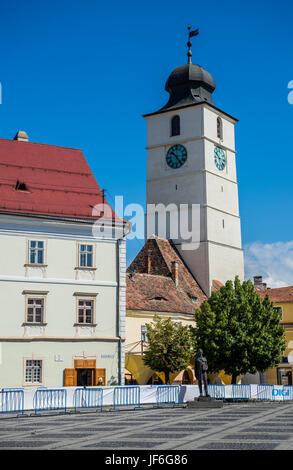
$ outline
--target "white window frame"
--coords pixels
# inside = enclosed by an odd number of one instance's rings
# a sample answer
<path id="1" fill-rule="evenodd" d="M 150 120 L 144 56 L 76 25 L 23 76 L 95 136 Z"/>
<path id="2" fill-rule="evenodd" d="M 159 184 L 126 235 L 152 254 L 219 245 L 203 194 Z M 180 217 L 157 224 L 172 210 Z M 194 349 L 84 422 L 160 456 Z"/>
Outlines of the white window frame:
<path id="1" fill-rule="evenodd" d="M 40 239 L 28 239 L 27 242 L 27 265 L 32 266 L 46 266 L 46 259 L 47 245 L 46 240 Z M 37 243 L 35 244 L 42 243 L 43 243 L 43 247 L 42 248 L 35 246 L 37 247 L 31 247 L 32 242 Z M 41 251 L 42 253 L 42 261 L 41 263 L 37 261 L 36 262 L 36 258 L 38 261 L 38 252 Z M 35 260 L 34 263 L 31 259 L 31 255 L 32 251 L 36 252 L 35 256 Z"/>
<path id="2" fill-rule="evenodd" d="M 141 341 L 145 343 L 148 343 L 147 329 L 146 325 L 141 325 Z"/>
<path id="3" fill-rule="evenodd" d="M 96 298 L 97 294 L 88 294 L 76 293 L 76 305 L 76 324 L 74 325 L 83 326 L 96 326 Z M 83 322 L 85 321 L 80 322 L 79 312 L 80 308 L 79 302 L 92 302 L 92 306 L 91 311 L 92 309 L 91 318 L 91 322 Z M 84 311 L 83 318 L 86 318 L 86 314 Z M 83 309 L 86 310 L 87 305 L 84 305 Z"/>
<path id="4" fill-rule="evenodd" d="M 43 384 L 44 370 L 44 360 L 40 358 L 35 358 L 29 357 L 31 358 L 24 358 L 24 384 L 27 385 L 41 385 Z M 29 367 L 27 363 L 29 361 L 36 363 L 40 363 L 40 374 L 38 374 L 40 378 L 40 380 L 35 381 L 36 376 L 34 373 L 34 367 L 38 367 L 34 364 Z M 31 381 L 27 381 L 27 372 L 29 368 L 32 368 L 32 372 L 31 375 L 32 379 Z"/>
<path id="5" fill-rule="evenodd" d="M 29 324 L 43 324 L 44 322 L 45 306 L 45 298 L 43 297 L 27 296 L 26 307 L 26 323 Z M 41 309 L 41 317 L 40 321 L 36 320 L 36 316 L 39 314 L 35 312 L 37 309 Z M 32 316 L 33 314 L 33 320 L 29 320 L 29 316 L 32 314 L 29 314 L 29 309 L 33 310 Z M 41 301 L 41 304 L 38 304 L 37 301 Z M 33 303 L 32 304 L 29 302 L 33 301 Z"/>
<path id="6" fill-rule="evenodd" d="M 96 268 L 96 261 L 95 244 L 88 242 L 79 242 L 77 246 L 77 269 L 95 270 Z M 88 263 L 88 259 L 91 254 L 92 262 L 90 266 Z M 86 257 L 85 258 L 85 264 L 83 265 L 81 261 L 82 261 L 82 256 Z M 81 247 L 84 247 L 83 246 L 87 248 L 81 252 Z M 88 250 L 88 247 L 92 247 L 92 251 Z"/>
<path id="7" fill-rule="evenodd" d="M 25 318 L 24 325 L 40 325 L 44 326 L 47 324 L 46 321 L 47 299 L 47 295 L 49 291 L 34 291 L 26 290 L 22 292 L 25 294 Z M 43 305 L 42 306 L 42 318 L 40 322 L 33 321 L 29 321 L 28 316 L 28 310 L 30 303 L 29 305 L 29 300 L 42 300 Z"/>

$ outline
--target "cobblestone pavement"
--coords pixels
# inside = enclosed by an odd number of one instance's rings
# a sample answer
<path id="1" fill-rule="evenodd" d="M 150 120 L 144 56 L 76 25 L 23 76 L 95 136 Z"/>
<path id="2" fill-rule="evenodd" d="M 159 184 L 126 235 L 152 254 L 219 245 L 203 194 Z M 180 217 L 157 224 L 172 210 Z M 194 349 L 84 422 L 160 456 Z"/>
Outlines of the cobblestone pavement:
<path id="1" fill-rule="evenodd" d="M 150 408 L 131 410 L 74 413 L 70 414 L 12 417 L 1 415 L 0 422 L 0 449 L 79 449 L 136 450 L 140 449 L 151 450 L 238 450 L 243 449 L 252 450 L 293 449 L 293 404 L 277 403 L 239 403 L 235 404 L 226 404 L 220 409 L 189 409 L 180 407 L 176 408 Z"/>

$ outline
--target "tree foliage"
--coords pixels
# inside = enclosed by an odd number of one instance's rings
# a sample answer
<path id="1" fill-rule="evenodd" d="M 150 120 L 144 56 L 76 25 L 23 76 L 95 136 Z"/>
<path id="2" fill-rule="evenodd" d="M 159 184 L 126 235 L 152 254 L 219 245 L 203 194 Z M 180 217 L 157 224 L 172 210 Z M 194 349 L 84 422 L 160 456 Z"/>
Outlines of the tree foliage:
<path id="1" fill-rule="evenodd" d="M 237 276 L 234 282 L 228 281 L 218 292 L 213 292 L 208 300 L 202 303 L 200 309 L 196 310 L 195 316 L 196 326 L 193 331 L 196 346 L 202 348 L 208 361 L 210 371 L 217 372 L 223 369 L 227 375 L 232 375 L 232 383 L 236 383 L 236 376 L 247 373 L 264 372 L 267 368 L 275 366 L 280 362 L 282 354 L 285 348 L 285 341 L 284 328 L 279 324 L 281 313 L 273 308 L 273 304 L 267 295 L 264 300 L 255 290 L 251 281 L 240 282 Z"/>
<path id="2" fill-rule="evenodd" d="M 186 368 L 193 354 L 193 339 L 189 326 L 183 326 L 181 322 L 174 322 L 171 318 L 163 319 L 155 315 L 151 324 L 146 324 L 148 341 L 143 360 L 146 365 L 152 369 L 159 372 L 164 372 L 165 376 L 165 383 L 169 383 L 169 374 L 180 371 Z"/>

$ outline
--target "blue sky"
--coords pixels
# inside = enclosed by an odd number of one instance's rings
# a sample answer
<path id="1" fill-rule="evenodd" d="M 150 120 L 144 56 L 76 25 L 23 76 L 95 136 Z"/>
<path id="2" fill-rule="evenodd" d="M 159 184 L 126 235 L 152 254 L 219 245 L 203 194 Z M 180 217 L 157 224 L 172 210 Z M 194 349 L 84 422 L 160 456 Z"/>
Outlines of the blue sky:
<path id="1" fill-rule="evenodd" d="M 246 275 L 263 274 L 272 286 L 293 284 L 293 239 L 292 194 L 293 153 L 292 146 L 293 120 L 293 105 L 288 102 L 288 84 L 293 78 L 292 56 L 293 44 L 292 24 L 293 6 L 291 0 L 274 2 L 248 0 L 244 2 L 210 0 L 206 2 L 166 0 L 141 2 L 55 1 L 31 1 L 24 4 L 17 0 L 12 3 L 2 2 L 0 22 L 1 59 L 0 76 L 3 103 L 0 107 L 0 138 L 13 138 L 18 129 L 26 130 L 31 141 L 78 148 L 82 149 L 101 187 L 106 189 L 108 195 L 123 195 L 126 204 L 134 202 L 145 204 L 146 144 L 146 126 L 142 114 L 156 110 L 166 103 L 168 96 L 164 89 L 165 83 L 173 68 L 186 63 L 186 28 L 188 24 L 200 29 L 200 35 L 193 40 L 193 61 L 208 69 L 216 80 L 216 89 L 213 96 L 215 105 L 239 119 L 236 129 L 237 165 L 243 242 L 246 252 Z M 133 240 L 128 245 L 128 261 L 133 258 L 143 244 Z"/>

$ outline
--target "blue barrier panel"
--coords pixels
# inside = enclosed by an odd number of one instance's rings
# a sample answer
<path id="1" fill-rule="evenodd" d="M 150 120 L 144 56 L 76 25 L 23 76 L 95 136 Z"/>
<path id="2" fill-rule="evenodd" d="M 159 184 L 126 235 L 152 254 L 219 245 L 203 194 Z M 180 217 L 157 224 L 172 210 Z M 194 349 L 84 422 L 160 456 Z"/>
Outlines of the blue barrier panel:
<path id="1" fill-rule="evenodd" d="M 35 391 L 34 400 L 34 404 L 35 414 L 39 411 L 50 410 L 64 410 L 66 413 L 66 405 L 67 391 L 64 389 L 39 389 Z"/>
<path id="2" fill-rule="evenodd" d="M 74 393 L 74 406 L 75 410 L 78 408 L 102 408 L 103 402 L 103 389 L 101 388 L 79 388 L 81 389 L 76 389 Z"/>
<path id="3" fill-rule="evenodd" d="M 284 385 L 283 388 L 283 400 L 293 400 L 293 386 L 291 385 Z"/>
<path id="4" fill-rule="evenodd" d="M 24 410 L 24 391 L 22 390 L 10 389 L 12 390 L 1 391 L 0 394 L 0 413 L 14 413 L 19 412 L 23 414 Z"/>
<path id="5" fill-rule="evenodd" d="M 158 406 L 160 405 L 175 404 L 179 404 L 179 395 L 180 387 L 175 385 L 159 385 L 158 387 L 157 385 L 156 396 L 156 401 Z"/>
<path id="6" fill-rule="evenodd" d="M 246 401 L 251 399 L 251 388 L 250 384 L 233 384 L 232 387 L 232 400 L 235 401 Z"/>
<path id="7" fill-rule="evenodd" d="M 209 384 L 208 387 L 208 392 L 211 397 L 221 400 L 225 401 L 225 386 L 221 384 Z"/>
<path id="8" fill-rule="evenodd" d="M 0 391 L 21 391 L 25 389 L 18 387 L 20 388 L 16 387 L 13 387 L 9 388 L 4 388 L 0 389 Z"/>
<path id="9" fill-rule="evenodd" d="M 119 407 L 135 406 L 140 407 L 140 387 L 138 386 L 123 386 L 121 387 L 115 387 L 114 390 L 114 408 Z"/>
<path id="10" fill-rule="evenodd" d="M 257 385 L 257 400 L 263 400 L 261 401 L 268 400 L 272 400 L 274 399 L 273 394 L 273 385 L 269 385 L 261 384 L 259 385 Z"/>

